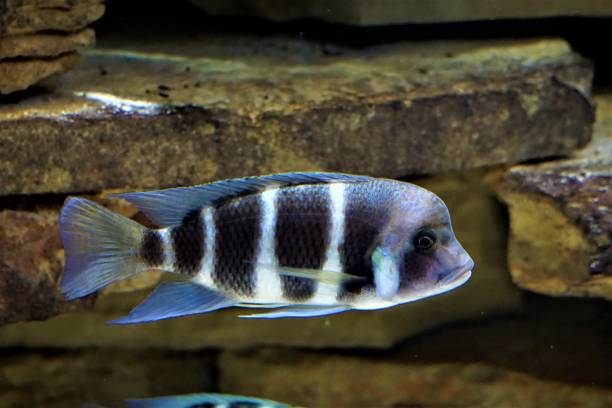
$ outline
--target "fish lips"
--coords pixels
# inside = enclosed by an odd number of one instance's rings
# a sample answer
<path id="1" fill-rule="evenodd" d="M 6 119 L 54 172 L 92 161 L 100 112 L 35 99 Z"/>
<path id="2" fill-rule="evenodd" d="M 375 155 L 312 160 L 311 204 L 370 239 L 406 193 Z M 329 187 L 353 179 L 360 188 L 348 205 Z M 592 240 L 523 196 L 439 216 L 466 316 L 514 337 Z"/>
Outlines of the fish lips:
<path id="1" fill-rule="evenodd" d="M 474 262 L 470 259 L 469 261 L 462 265 L 454 268 L 449 271 L 438 283 L 443 286 L 458 286 L 462 284 L 468 280 L 471 276 L 471 272 L 474 266 Z"/>

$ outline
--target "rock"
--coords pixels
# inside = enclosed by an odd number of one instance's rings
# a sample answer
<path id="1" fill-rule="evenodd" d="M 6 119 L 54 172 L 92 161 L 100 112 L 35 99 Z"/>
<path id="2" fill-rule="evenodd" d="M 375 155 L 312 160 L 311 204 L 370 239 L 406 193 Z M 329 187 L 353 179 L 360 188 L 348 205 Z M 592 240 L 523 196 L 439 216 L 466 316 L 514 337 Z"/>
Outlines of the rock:
<path id="1" fill-rule="evenodd" d="M 512 284 L 505 266 L 505 232 L 501 210 L 490 192 L 481 185 L 479 172 L 465 175 L 422 179 L 419 183 L 439 193 L 449 206 L 458 238 L 477 263 L 473 276 L 468 284 L 447 294 L 386 310 L 367 312 L 352 312 L 320 319 L 288 319 L 273 321 L 259 321 L 236 318 L 236 314 L 245 310 L 218 311 L 207 315 L 170 320 L 153 324 L 129 326 L 108 326 L 105 322 L 125 313 L 146 295 L 142 292 L 131 294 L 117 294 L 115 287 L 99 298 L 94 312 L 66 314 L 44 322 L 8 325 L 0 329 L 0 346 L 78 347 L 105 346 L 136 348 L 194 349 L 213 347 L 240 349 L 263 345 L 288 345 L 312 348 L 335 347 L 358 347 L 385 348 L 398 343 L 411 336 L 447 323 L 485 318 L 492 315 L 513 313 L 519 305 L 518 293 Z M 139 287 L 158 283 L 159 275 L 148 276 L 142 275 Z M 54 287 L 50 287 L 52 299 L 60 298 Z M 124 292 L 134 286 L 133 282 L 120 287 Z M 28 249 L 13 250 L 17 258 Z M 14 270 L 15 280 L 20 274 L 20 270 Z M 30 234 L 37 235 L 37 226 Z M 60 270 L 54 269 L 53 274 L 59 274 Z"/>
<path id="2" fill-rule="evenodd" d="M 0 41 L 0 59 L 19 57 L 44 57 L 55 56 L 93 46 L 95 41 L 95 35 L 93 29 L 84 29 L 77 32 L 66 34 L 32 34 L 4 37 Z"/>
<path id="3" fill-rule="evenodd" d="M 244 352 L 227 351 L 220 354 L 220 391 L 260 396 L 301 406 L 324 407 L 410 407 L 417 406 L 556 407 L 582 406 L 605 407 L 612 405 L 612 382 L 608 373 L 612 356 L 612 339 L 609 335 L 611 305 L 600 302 L 567 301 L 528 298 L 525 315 L 511 319 L 500 319 L 432 331 L 408 341 L 392 350 L 367 353 L 326 351 L 317 353 L 278 348 Z"/>
<path id="4" fill-rule="evenodd" d="M 71 32 L 83 29 L 89 24 L 98 19 L 104 14 L 105 6 L 101 0 L 50 0 L 46 1 L 10 0 L 3 0 L 0 4 L 0 36 L 34 33 L 44 31 L 54 31 Z"/>
<path id="5" fill-rule="evenodd" d="M 410 23 L 417 23 L 467 21 L 512 18 L 535 18 L 565 16 L 612 16 L 612 6 L 609 2 L 593 0 L 587 1 L 574 0 L 548 3 L 523 1 L 510 3 L 502 0 L 457 1 L 451 0 L 437 0 L 424 2 L 417 0 L 379 0 L 374 2 L 366 0 L 357 1 L 337 0 L 318 2 L 303 0 L 289 2 L 248 0 L 237 2 L 231 2 L 220 0 L 189 0 L 212 15 L 230 15 L 253 16 L 278 21 L 283 21 L 307 18 L 314 18 L 336 23 L 360 25 L 365 26 Z"/>
<path id="6" fill-rule="evenodd" d="M 0 94 L 7 94 L 16 91 L 25 89 L 42 79 L 51 75 L 65 72 L 75 66 L 79 60 L 79 56 L 76 52 L 71 52 L 54 58 L 32 59 L 0 60 Z"/>
<path id="7" fill-rule="evenodd" d="M 101 17 L 104 11 L 104 4 L 98 0 L 0 0 L 0 95 L 22 90 L 54 74 L 62 73 L 76 65 L 79 59 L 76 52 L 93 45 L 95 39 L 93 30 L 84 28 L 91 22 Z"/>
<path id="8" fill-rule="evenodd" d="M 56 284 L 62 264 L 61 247 L 55 214 L 42 213 L 36 214 L 7 210 L 0 212 L 0 244 L 0 324 L 21 320 L 44 319 L 58 313 L 61 298 L 56 289 Z"/>
<path id="9" fill-rule="evenodd" d="M 149 188 L 194 184 L 210 180 L 281 171 L 324 169 L 391 177 L 434 173 L 569 154 L 590 140 L 593 112 L 589 96 L 592 68 L 562 41 L 406 43 L 356 50 L 338 49 L 339 55 L 327 55 L 323 45 L 304 42 L 288 42 L 293 57 L 263 51 L 255 40 L 225 47 L 225 55 L 208 56 L 204 40 L 179 37 L 148 43 L 142 40 L 122 51 L 101 50 L 89 53 L 82 66 L 54 83 L 56 91 L 0 108 L 0 195 L 54 192 L 97 191 L 108 188 Z M 31 157 L 39 158 L 34 166 Z"/>
<path id="10" fill-rule="evenodd" d="M 589 405 L 603 408 L 612 404 L 612 392 L 605 388 L 574 385 L 574 386 L 552 381 L 543 381 L 528 375 L 493 366 L 475 363 L 401 364 L 397 362 L 340 357 L 323 357 L 314 354 L 270 352 L 256 357 L 226 358 L 221 360 L 221 366 L 232 367 L 222 374 L 222 391 L 229 393 L 239 393 L 261 396 L 301 406 L 332 407 L 356 407 L 360 406 L 377 407 L 418 406 L 484 406 L 507 407 L 577 406 Z"/>
<path id="11" fill-rule="evenodd" d="M 499 194 L 508 205 L 510 211 L 511 233 L 509 247 L 509 265 L 513 280 L 520 287 L 540 293 L 565 296 L 588 296 L 601 297 L 612 300 L 612 95 L 598 97 L 598 119 L 593 143 L 569 159 L 538 164 L 514 166 L 505 173 L 499 186 Z"/>
<path id="12" fill-rule="evenodd" d="M 101 404 L 100 406 L 120 407 L 124 399 L 209 391 L 214 387 L 214 361 L 212 353 L 174 353 L 108 350 L 32 353 L 18 351 L 7 355 L 4 349 L 0 371 L 0 406 L 8 408 L 51 407 L 80 407 L 87 403 Z"/>

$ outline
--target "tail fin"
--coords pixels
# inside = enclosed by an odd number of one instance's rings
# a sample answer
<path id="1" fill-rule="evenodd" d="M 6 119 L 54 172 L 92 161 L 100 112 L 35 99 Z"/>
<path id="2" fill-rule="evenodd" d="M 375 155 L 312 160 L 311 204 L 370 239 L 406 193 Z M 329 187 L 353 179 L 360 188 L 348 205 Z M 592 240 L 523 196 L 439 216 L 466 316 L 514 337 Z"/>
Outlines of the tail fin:
<path id="1" fill-rule="evenodd" d="M 79 198 L 69 198 L 62 209 L 60 217 L 61 234 L 65 250 L 66 264 L 61 286 L 65 297 L 70 300 L 82 297 L 92 293 L 110 284 L 127 278 L 144 271 L 148 268 L 138 255 L 141 240 L 146 230 L 145 227 L 123 216 L 116 214 L 93 202 Z"/>

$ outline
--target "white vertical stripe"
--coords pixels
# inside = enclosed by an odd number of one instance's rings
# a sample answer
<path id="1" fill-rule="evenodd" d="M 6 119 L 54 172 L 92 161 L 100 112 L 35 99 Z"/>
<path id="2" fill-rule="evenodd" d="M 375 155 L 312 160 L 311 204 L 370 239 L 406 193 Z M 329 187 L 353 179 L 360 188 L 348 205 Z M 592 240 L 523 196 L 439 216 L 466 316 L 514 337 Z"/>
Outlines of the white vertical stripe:
<path id="1" fill-rule="evenodd" d="M 333 183 L 329 185 L 329 190 L 331 206 L 330 214 L 329 243 L 326 250 L 325 259 L 322 269 L 326 271 L 344 272 L 340 252 L 340 247 L 343 242 L 345 227 L 345 183 Z M 318 283 L 316 292 L 309 303 L 318 304 L 333 304 L 337 303 L 338 284 L 324 284 Z"/>
<path id="2" fill-rule="evenodd" d="M 255 293 L 255 297 L 257 301 L 266 302 L 277 302 L 282 300 L 282 290 L 281 279 L 277 271 L 278 262 L 275 252 L 276 227 L 277 211 L 276 200 L 278 189 L 275 188 L 264 191 L 261 196 L 262 202 L 260 229 L 260 240 L 257 255 L 255 261 L 255 280 L 256 284 Z"/>
<path id="3" fill-rule="evenodd" d="M 331 206 L 331 226 L 330 230 L 329 245 L 326 251 L 326 257 L 322 269 L 328 271 L 334 271 L 343 272 L 343 267 L 340 254 L 340 246 L 343 242 L 345 223 L 345 183 L 332 183 L 329 187 Z"/>
<path id="4" fill-rule="evenodd" d="M 201 263 L 200 271 L 194 279 L 196 282 L 212 288 L 217 288 L 212 278 L 214 272 L 215 256 L 216 232 L 216 226 L 214 222 L 214 207 L 207 207 L 202 210 L 201 215 L 203 219 L 203 223 L 205 242 L 204 244 L 205 248 L 204 258 Z"/>
<path id="5" fill-rule="evenodd" d="M 164 261 L 161 269 L 170 272 L 174 272 L 174 263 L 175 257 L 172 243 L 171 232 L 171 228 L 165 228 L 157 230 L 159 235 L 162 242 L 162 246 L 164 255 Z"/>

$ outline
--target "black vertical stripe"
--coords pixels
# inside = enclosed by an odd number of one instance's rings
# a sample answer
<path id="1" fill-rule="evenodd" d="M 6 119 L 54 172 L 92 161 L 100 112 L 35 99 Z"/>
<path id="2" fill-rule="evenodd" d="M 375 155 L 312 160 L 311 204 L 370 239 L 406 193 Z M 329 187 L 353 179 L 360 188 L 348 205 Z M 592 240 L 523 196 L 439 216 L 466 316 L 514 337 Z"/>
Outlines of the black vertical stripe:
<path id="1" fill-rule="evenodd" d="M 163 248 L 162 240 L 158 232 L 153 230 L 147 230 L 144 234 L 139 252 L 140 256 L 149 267 L 157 267 L 162 265 L 165 258 Z"/>
<path id="2" fill-rule="evenodd" d="M 213 276 L 213 280 L 217 286 L 223 289 L 233 291 L 239 295 L 246 296 L 253 296 L 255 288 L 254 279 L 255 264 L 260 236 L 260 225 L 262 217 L 262 207 L 261 196 L 257 194 L 238 198 L 225 203 L 216 209 L 214 216 L 214 220 L 216 228 L 215 265 Z"/>
<path id="3" fill-rule="evenodd" d="M 371 259 L 371 252 L 376 244 L 381 230 L 388 218 L 387 201 L 388 196 L 384 182 L 373 182 L 358 184 L 348 185 L 346 193 L 345 228 L 343 241 L 340 247 L 340 254 L 346 273 L 362 277 L 366 279 L 344 283 L 339 292 L 338 298 L 345 301 L 354 296 L 359 295 L 364 288 L 374 288 L 374 276 Z"/>
<path id="4" fill-rule="evenodd" d="M 277 195 L 277 218 L 275 232 L 275 240 L 276 254 L 279 266 L 283 266 L 299 268 L 320 269 L 323 265 L 326 251 L 329 244 L 329 230 L 331 226 L 331 205 L 329 191 L 329 185 L 314 185 L 280 189 Z M 280 276 L 284 298 L 295 301 L 305 301 L 312 297 L 316 289 L 316 282 L 310 279 L 285 276 Z"/>
<path id="5" fill-rule="evenodd" d="M 172 229 L 171 234 L 172 243 L 175 256 L 174 264 L 175 270 L 179 273 L 194 276 L 199 270 L 205 251 L 205 237 L 204 224 L 201 215 L 201 211 L 198 209 L 190 212 L 185 216 L 181 225 Z"/>

